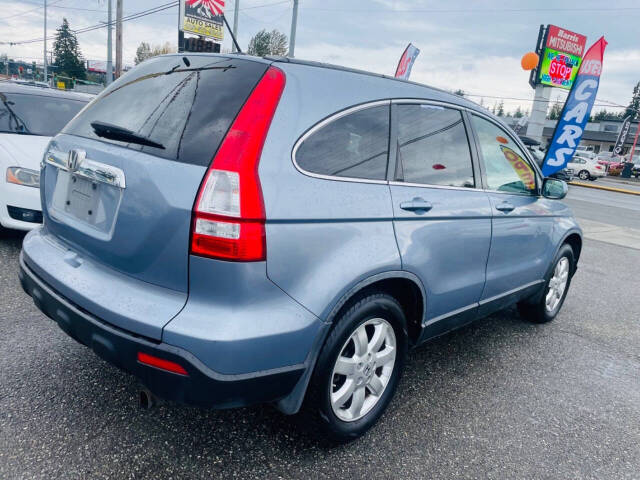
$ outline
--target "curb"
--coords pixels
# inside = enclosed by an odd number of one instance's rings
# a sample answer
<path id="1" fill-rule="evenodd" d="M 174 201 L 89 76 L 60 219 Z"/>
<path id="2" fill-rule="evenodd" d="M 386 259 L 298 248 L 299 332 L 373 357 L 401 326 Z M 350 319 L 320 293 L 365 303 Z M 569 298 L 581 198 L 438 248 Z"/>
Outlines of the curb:
<path id="1" fill-rule="evenodd" d="M 589 184 L 584 183 L 580 182 L 570 181 L 569 184 L 571 185 L 589 188 L 610 191 L 640 196 L 640 191 L 631 190 L 605 186 Z"/>

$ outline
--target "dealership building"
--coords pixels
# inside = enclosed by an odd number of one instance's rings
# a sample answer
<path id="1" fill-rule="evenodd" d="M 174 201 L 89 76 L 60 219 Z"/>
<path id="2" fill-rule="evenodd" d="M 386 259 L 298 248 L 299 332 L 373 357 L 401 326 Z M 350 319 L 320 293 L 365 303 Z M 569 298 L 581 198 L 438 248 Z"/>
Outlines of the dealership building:
<path id="1" fill-rule="evenodd" d="M 622 126 L 622 120 L 603 120 L 598 122 L 589 122 L 586 126 L 580 144 L 581 147 L 590 147 L 596 153 L 612 151 L 619 133 Z M 545 122 L 542 135 L 543 139 L 543 147 L 547 147 L 551 141 L 557 122 L 557 120 L 551 120 L 547 119 Z M 638 127 L 638 122 L 632 122 L 630 132 L 625 141 L 623 154 L 626 155 L 631 150 Z M 516 125 L 519 119 L 521 125 L 520 131 L 526 132 L 526 123 L 520 119 L 507 117 L 506 120 L 509 125 L 517 128 Z M 639 160 L 634 163 L 640 163 L 640 138 L 634 154 L 634 160 Z"/>

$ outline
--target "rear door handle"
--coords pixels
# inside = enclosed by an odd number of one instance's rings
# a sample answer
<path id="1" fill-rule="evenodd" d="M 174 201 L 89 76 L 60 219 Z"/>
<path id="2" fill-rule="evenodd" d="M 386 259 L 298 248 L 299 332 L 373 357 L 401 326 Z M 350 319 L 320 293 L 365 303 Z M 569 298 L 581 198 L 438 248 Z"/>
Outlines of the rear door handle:
<path id="1" fill-rule="evenodd" d="M 495 206 L 496 209 L 505 213 L 509 213 L 515 209 L 514 205 L 508 202 L 505 201 Z"/>
<path id="2" fill-rule="evenodd" d="M 405 202 L 400 203 L 400 208 L 407 211 L 420 212 L 427 212 L 433 208 L 432 204 L 420 197 L 415 197 L 411 201 Z"/>

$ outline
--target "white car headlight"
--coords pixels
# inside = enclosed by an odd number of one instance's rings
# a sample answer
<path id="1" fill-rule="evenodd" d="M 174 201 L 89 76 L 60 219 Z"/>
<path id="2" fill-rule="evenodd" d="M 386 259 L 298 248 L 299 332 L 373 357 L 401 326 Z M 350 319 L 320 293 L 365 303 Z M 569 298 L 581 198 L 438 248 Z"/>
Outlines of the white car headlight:
<path id="1" fill-rule="evenodd" d="M 34 187 L 39 188 L 40 184 L 40 172 L 33 170 L 20 167 L 8 167 L 6 174 L 6 180 L 8 183 L 12 183 L 24 186 Z"/>

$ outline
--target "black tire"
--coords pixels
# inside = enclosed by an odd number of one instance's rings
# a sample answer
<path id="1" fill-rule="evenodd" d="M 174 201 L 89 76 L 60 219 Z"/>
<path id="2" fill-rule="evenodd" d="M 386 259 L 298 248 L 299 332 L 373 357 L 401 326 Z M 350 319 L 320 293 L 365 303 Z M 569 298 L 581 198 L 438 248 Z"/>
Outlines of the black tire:
<path id="1" fill-rule="evenodd" d="M 376 423 L 386 409 L 395 392 L 405 366 L 408 343 L 406 320 L 400 304 L 392 296 L 382 293 L 372 293 L 355 299 L 337 319 L 334 328 L 330 333 L 320 354 L 306 394 L 303 416 L 307 429 L 313 429 L 313 433 L 321 435 L 332 443 L 343 443 L 357 439 Z M 382 318 L 392 326 L 396 339 L 396 357 L 391 375 L 386 387 L 376 404 L 363 417 L 353 421 L 342 421 L 333 411 L 330 397 L 333 386 L 332 379 L 334 366 L 345 344 L 360 325 L 374 318 Z"/>
<path id="2" fill-rule="evenodd" d="M 590 175 L 588 171 L 587 170 L 583 170 L 578 173 L 578 177 L 582 180 L 586 180 L 590 178 Z"/>
<path id="3" fill-rule="evenodd" d="M 558 314 L 564 302 L 570 287 L 573 274 L 575 271 L 575 258 L 573 250 L 570 245 L 564 244 L 557 253 L 545 279 L 544 289 L 532 298 L 518 303 L 518 309 L 521 316 L 530 321 L 536 323 L 546 323 L 552 321 Z M 548 311 L 545 304 L 546 296 L 549 290 L 549 285 L 555 269 L 560 260 L 566 257 L 569 263 L 569 273 L 566 286 L 558 304 L 552 311 Z"/>

